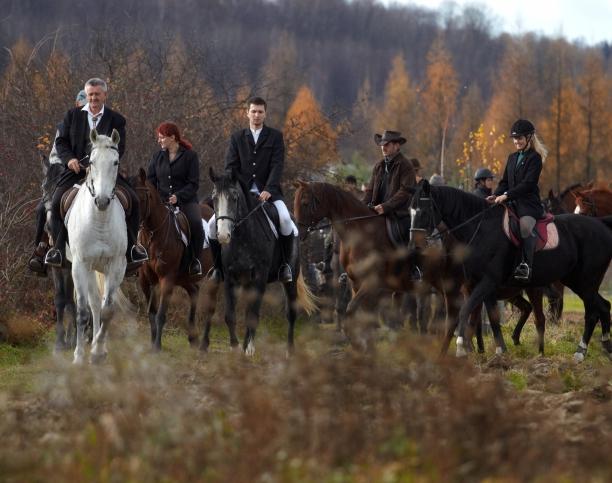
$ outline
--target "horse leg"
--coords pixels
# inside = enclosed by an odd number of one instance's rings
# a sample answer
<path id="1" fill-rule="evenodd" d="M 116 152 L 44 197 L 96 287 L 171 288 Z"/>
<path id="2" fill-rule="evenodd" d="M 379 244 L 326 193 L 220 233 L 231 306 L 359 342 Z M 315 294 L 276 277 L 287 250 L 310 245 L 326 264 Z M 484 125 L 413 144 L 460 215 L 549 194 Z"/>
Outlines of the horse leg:
<path id="1" fill-rule="evenodd" d="M 291 281 L 293 282 L 283 284 L 286 300 L 286 315 L 288 322 L 288 333 L 287 337 L 288 349 L 288 354 L 292 354 L 294 347 L 294 328 L 297 315 L 297 281 Z"/>
<path id="2" fill-rule="evenodd" d="M 235 288 L 233 284 L 226 278 L 224 282 L 225 306 L 225 322 L 228 328 L 230 339 L 230 346 L 233 348 L 237 347 L 239 343 L 236 333 L 236 322 L 235 317 L 236 299 Z"/>
<path id="3" fill-rule="evenodd" d="M 355 294 L 348 306 L 347 311 L 347 316 L 351 321 L 345 325 L 346 335 L 352 345 L 362 350 L 368 350 L 373 349 L 373 344 L 371 330 L 378 326 L 374 309 L 380 290 L 363 284 Z M 359 306 L 363 309 L 359 316 L 361 320 L 357 320 L 356 313 Z M 362 326 L 360 331 L 358 325 Z"/>
<path id="4" fill-rule="evenodd" d="M 191 347 L 196 347 L 198 338 L 197 334 L 195 322 L 197 301 L 198 290 L 199 286 L 194 284 L 188 286 L 187 293 L 188 291 L 190 302 L 190 306 L 188 322 L 187 328 L 188 332 L 188 340 Z"/>
<path id="5" fill-rule="evenodd" d="M 469 319 L 468 327 L 474 331 L 476 337 L 478 353 L 483 353 L 485 352 L 483 336 L 482 308 L 482 304 L 479 304 L 471 313 Z M 471 333 L 469 337 L 471 340 Z"/>
<path id="6" fill-rule="evenodd" d="M 518 321 L 513 331 L 512 336 L 513 343 L 517 346 L 520 345 L 520 336 L 523 328 L 531 313 L 532 309 L 532 305 L 528 302 L 519 294 L 518 294 L 508 299 L 511 304 L 518 308 L 520 312 L 520 316 Z M 531 300 L 529 289 L 527 292 Z"/>
<path id="7" fill-rule="evenodd" d="M 151 340 L 152 345 L 155 341 L 156 335 L 156 323 L 155 319 L 158 310 L 156 296 L 156 288 L 145 278 L 143 274 L 140 274 L 139 279 L 139 284 L 147 302 L 147 311 L 148 319 L 150 324 Z"/>
<path id="8" fill-rule="evenodd" d="M 544 290 L 539 288 L 526 289 L 526 291 L 533 308 L 537 333 L 538 333 L 538 350 L 540 355 L 544 356 L 544 337 L 546 320 L 543 309 L 543 304 Z"/>
<path id="9" fill-rule="evenodd" d="M 245 337 L 243 343 L 243 351 L 248 356 L 253 356 L 255 352 L 254 340 L 259 318 L 259 314 L 265 288 L 265 285 L 262 286 L 256 286 L 250 289 L 249 300 L 247 304 L 245 320 L 246 330 Z"/>
<path id="10" fill-rule="evenodd" d="M 582 338 L 574 355 L 574 359 L 578 362 L 584 361 L 587 351 L 589 343 L 600 314 L 598 308 L 599 302 L 598 298 L 600 294 L 594 293 L 596 294 L 580 295 L 583 301 L 585 310 L 585 324 Z"/>
<path id="11" fill-rule="evenodd" d="M 56 268 L 52 268 L 53 279 L 55 290 L 54 302 L 56 313 L 56 339 L 54 351 L 56 352 L 65 350 L 67 345 L 66 338 L 66 333 L 64 325 L 64 317 L 66 305 L 66 288 L 63 282 L 63 278 L 61 275 L 61 270 Z"/>
<path id="12" fill-rule="evenodd" d="M 453 293 L 445 292 L 445 302 L 447 313 L 446 331 L 440 351 L 440 355 L 441 357 L 446 355 L 454 334 L 459 322 L 458 318 L 461 306 L 462 294 L 457 288 Z"/>
<path id="13" fill-rule="evenodd" d="M 477 283 L 471 292 L 468 298 L 463 304 L 459 312 L 459 334 L 456 342 L 457 346 L 456 355 L 459 357 L 467 355 L 467 351 L 473 350 L 471 339 L 466 339 L 466 328 L 470 314 L 478 305 L 482 303 L 487 296 L 494 292 L 495 287 L 491 280 L 486 277 Z"/>
<path id="14" fill-rule="evenodd" d="M 66 303 L 64 313 L 64 321 L 66 329 L 66 339 L 67 349 L 74 349 L 76 345 L 77 331 L 77 323 L 75 297 L 75 290 L 72 275 L 70 270 L 64 269 L 62 275 L 61 275 L 65 289 L 65 293 Z"/>
<path id="15" fill-rule="evenodd" d="M 87 293 L 86 289 L 88 282 L 88 275 L 84 268 L 81 268 L 80 263 L 75 261 L 72 267 L 72 274 L 77 294 L 77 338 L 73 361 L 74 364 L 82 364 L 84 361 L 85 329 L 89 318 L 89 309 L 87 301 Z"/>
<path id="16" fill-rule="evenodd" d="M 204 331 L 200 347 L 200 351 L 207 351 L 210 344 L 209 336 L 215 309 L 215 304 L 219 287 L 219 284 L 213 283 L 205 283 L 204 288 L 205 292 L 202 311 L 205 317 Z"/>
<path id="17" fill-rule="evenodd" d="M 610 314 L 611 306 L 610 302 L 605 299 L 598 294 L 599 305 L 600 309 L 600 319 L 602 327 L 602 335 L 601 339 L 603 348 L 609 358 L 612 359 L 612 342 L 610 339 L 610 334 L 611 318 Z"/>
<path id="18" fill-rule="evenodd" d="M 494 337 L 497 344 L 496 347 L 496 354 L 505 353 L 507 350 L 503 337 L 501 329 L 500 320 L 500 315 L 497 303 L 497 298 L 493 295 L 485 299 L 485 305 Z"/>
<path id="19" fill-rule="evenodd" d="M 162 344 L 161 344 L 163 328 L 166 322 L 166 317 L 174 282 L 164 278 L 160 280 L 159 290 L 160 296 L 160 303 L 155 318 L 155 337 L 153 343 L 153 350 L 157 352 L 162 350 Z"/>
<path id="20" fill-rule="evenodd" d="M 102 298 L 100 294 L 100 290 L 96 281 L 96 277 L 95 273 L 91 273 L 89 277 L 88 292 L 88 297 L 93 323 L 93 336 L 90 355 L 90 362 L 95 363 L 101 361 L 105 355 L 105 350 L 102 345 L 103 339 L 103 335 L 102 328 L 104 323 L 105 317 L 108 317 L 105 310 L 102 309 L 102 301 L 108 298 L 107 292 L 108 280 L 105 279 L 104 297 Z"/>

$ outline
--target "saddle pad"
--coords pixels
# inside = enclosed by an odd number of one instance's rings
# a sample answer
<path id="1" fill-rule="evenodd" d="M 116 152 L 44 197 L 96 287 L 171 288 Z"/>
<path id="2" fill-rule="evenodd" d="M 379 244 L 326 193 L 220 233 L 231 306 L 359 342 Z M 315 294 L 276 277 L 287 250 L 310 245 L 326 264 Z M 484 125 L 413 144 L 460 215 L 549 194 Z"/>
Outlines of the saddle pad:
<path id="1" fill-rule="evenodd" d="M 537 221 L 535 228 L 537 234 L 536 251 L 553 249 L 558 247 L 559 243 L 559 237 L 557 227 L 553 221 L 554 217 L 549 213 L 547 213 L 546 217 Z M 510 217 L 508 209 L 506 209 L 503 218 L 503 230 L 508 239 L 516 246 L 520 247 L 520 241 L 516 234 L 510 230 Z"/>
<path id="2" fill-rule="evenodd" d="M 184 245 L 188 247 L 188 242 L 190 238 L 190 230 L 188 221 L 186 215 L 177 208 L 173 211 L 171 211 L 174 222 L 175 228 L 179 234 Z"/>
<path id="3" fill-rule="evenodd" d="M 64 193 L 60 202 L 60 214 L 63 219 L 65 224 L 67 224 L 68 217 L 75 197 L 82 185 L 76 184 Z M 130 215 L 131 211 L 131 198 L 125 188 L 117 185 L 115 192 L 115 194 L 121 205 L 127 218 Z"/>
<path id="4" fill-rule="evenodd" d="M 207 220 L 203 219 L 202 220 L 203 230 L 204 232 L 203 249 L 207 249 L 209 246 L 209 225 Z"/>

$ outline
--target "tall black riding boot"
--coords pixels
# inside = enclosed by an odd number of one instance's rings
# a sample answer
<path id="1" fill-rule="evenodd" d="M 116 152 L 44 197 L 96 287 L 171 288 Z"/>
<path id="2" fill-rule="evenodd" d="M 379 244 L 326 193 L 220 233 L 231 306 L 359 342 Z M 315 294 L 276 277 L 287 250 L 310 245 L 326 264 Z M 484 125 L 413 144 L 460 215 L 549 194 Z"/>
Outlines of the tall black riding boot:
<path id="1" fill-rule="evenodd" d="M 209 244 L 211 251 L 214 264 L 207 277 L 216 283 L 218 283 L 222 281 L 224 277 L 223 273 L 222 258 L 222 252 L 220 243 L 215 239 L 209 238 Z"/>
<path id="2" fill-rule="evenodd" d="M 529 237 L 522 239 L 522 262 L 519 264 L 514 273 L 514 278 L 527 283 L 531 278 L 532 274 L 533 260 L 537 239 L 534 235 Z"/>
<path id="3" fill-rule="evenodd" d="M 293 278 L 292 267 L 297 267 L 299 252 L 299 237 L 292 234 L 288 236 L 281 235 L 280 238 L 281 249 L 283 258 L 283 263 L 279 270 L 279 281 L 284 282 L 292 282 Z"/>
<path id="4" fill-rule="evenodd" d="M 62 222 L 60 221 L 60 227 L 54 227 L 54 245 L 47 253 L 45 259 L 45 264 L 48 265 L 60 268 L 63 266 L 65 258 L 65 250 L 67 234 L 66 228 L 64 227 Z"/>

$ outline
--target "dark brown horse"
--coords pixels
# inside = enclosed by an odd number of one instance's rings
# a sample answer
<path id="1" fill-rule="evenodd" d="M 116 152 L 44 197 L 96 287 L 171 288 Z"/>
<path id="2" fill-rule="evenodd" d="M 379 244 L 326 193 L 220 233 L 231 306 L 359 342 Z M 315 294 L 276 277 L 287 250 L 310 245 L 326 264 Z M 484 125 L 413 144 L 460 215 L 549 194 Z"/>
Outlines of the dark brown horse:
<path id="1" fill-rule="evenodd" d="M 150 258 L 139 270 L 139 284 L 148 303 L 148 315 L 151 328 L 151 338 L 154 350 L 161 350 L 161 337 L 172 292 L 175 286 L 180 286 L 189 294 L 190 306 L 188 324 L 188 340 L 193 347 L 197 342 L 195 322 L 196 309 L 202 276 L 194 277 L 188 275 L 187 270 L 186 248 L 176 228 L 174 218 L 169 208 L 162 200 L 155 187 L 147 181 L 145 171 L 141 168 L 134 185 L 139 198 L 141 215 L 141 228 L 139 236 L 143 245 L 147 248 Z M 206 283 L 202 311 L 208 319 L 213 317 L 218 285 L 211 283 Z M 209 248 L 203 251 L 200 260 L 203 273 L 207 273 L 213 264 Z M 209 220 L 214 211 L 207 205 L 200 205 L 203 219 Z M 159 294 L 155 293 L 157 287 Z"/>
<path id="2" fill-rule="evenodd" d="M 407 268 L 409 263 L 407 250 L 397 250 L 390 240 L 387 234 L 385 217 L 378 215 L 354 196 L 338 187 L 328 183 L 298 181 L 295 185 L 294 212 L 302 237 L 323 218 L 329 219 L 341 242 L 340 247 L 339 259 L 352 283 L 353 297 L 347 308 L 346 315 L 350 318 L 360 308 L 368 318 L 368 326 L 376 325 L 374 314 L 382 295 L 389 295 L 395 292 L 409 292 L 415 289 L 415 285 Z M 461 299 L 459 284 L 452 283 L 458 274 L 452 273 L 452 259 L 444 256 L 430 256 L 425 258 L 427 265 L 427 273 L 436 274 L 426 281 L 435 287 L 445 298 L 448 316 L 451 319 L 457 316 Z M 371 341 L 366 332 L 356 335 L 352 327 L 346 326 L 350 340 L 354 342 L 352 335 L 366 336 L 364 343 L 368 345 Z M 432 252 L 441 252 L 437 247 L 431 247 Z"/>
<path id="3" fill-rule="evenodd" d="M 575 212 L 581 214 L 596 217 L 600 217 L 612 215 L 612 191 L 605 187 L 600 187 L 584 190 L 575 193 L 575 201 L 577 206 Z"/>

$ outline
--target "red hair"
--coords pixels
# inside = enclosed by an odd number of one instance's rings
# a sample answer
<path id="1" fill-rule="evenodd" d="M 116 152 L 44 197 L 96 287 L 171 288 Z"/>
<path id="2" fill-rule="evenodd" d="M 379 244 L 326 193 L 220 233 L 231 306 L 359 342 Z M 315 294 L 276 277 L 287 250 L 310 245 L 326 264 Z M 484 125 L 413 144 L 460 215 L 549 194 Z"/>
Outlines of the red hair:
<path id="1" fill-rule="evenodd" d="M 179 145 L 186 149 L 192 149 L 192 145 L 187 139 L 181 138 L 180 132 L 178 127 L 175 123 L 169 122 L 164 122 L 159 125 L 156 130 L 156 133 L 167 137 L 174 136 Z"/>

